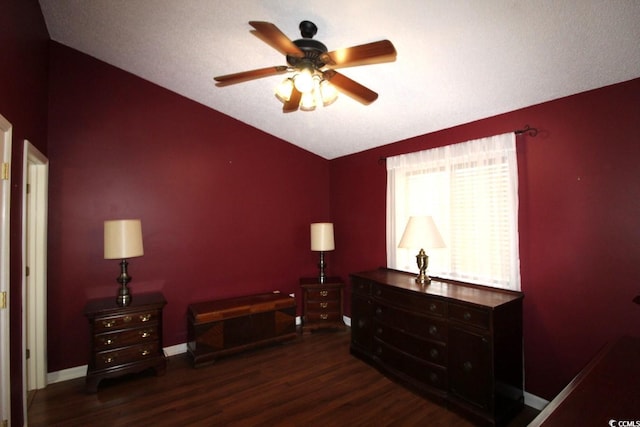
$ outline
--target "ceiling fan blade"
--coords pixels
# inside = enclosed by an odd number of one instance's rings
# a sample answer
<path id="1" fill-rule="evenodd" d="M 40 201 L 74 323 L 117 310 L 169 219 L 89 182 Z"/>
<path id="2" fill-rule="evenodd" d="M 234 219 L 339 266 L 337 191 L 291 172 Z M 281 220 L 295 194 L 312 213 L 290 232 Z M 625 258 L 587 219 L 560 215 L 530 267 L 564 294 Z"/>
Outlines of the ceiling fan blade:
<path id="1" fill-rule="evenodd" d="M 396 60 L 397 53 L 392 43 L 388 40 L 382 40 L 376 42 L 340 49 L 326 53 L 322 57 L 326 64 L 334 68 L 345 67 L 385 62 L 391 62 Z"/>
<path id="2" fill-rule="evenodd" d="M 299 90 L 293 87 L 290 97 L 289 101 L 285 102 L 283 106 L 283 112 L 285 113 L 297 111 L 301 100 L 302 94 Z"/>
<path id="3" fill-rule="evenodd" d="M 214 77 L 214 80 L 218 82 L 216 86 L 224 86 L 264 77 L 281 74 L 288 70 L 288 66 L 274 66 L 242 72 L 220 76 Z"/>
<path id="4" fill-rule="evenodd" d="M 378 94 L 353 80 L 333 70 L 327 70 L 323 72 L 324 78 L 334 85 L 337 89 L 366 105 L 371 103 L 378 98 Z"/>
<path id="5" fill-rule="evenodd" d="M 250 21 L 249 24 L 255 28 L 254 34 L 283 54 L 298 57 L 304 57 L 304 52 L 297 46 L 277 27 L 272 23 L 260 21 Z"/>

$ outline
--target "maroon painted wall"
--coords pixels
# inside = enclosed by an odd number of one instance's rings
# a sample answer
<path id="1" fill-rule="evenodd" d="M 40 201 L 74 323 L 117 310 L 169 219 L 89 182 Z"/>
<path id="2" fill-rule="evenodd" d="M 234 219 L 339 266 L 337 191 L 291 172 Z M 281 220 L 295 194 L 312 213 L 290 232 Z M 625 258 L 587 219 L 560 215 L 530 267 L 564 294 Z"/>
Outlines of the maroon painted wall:
<path id="1" fill-rule="evenodd" d="M 161 290 L 168 301 L 164 317 L 164 346 L 187 342 L 187 305 L 192 302 L 277 290 L 287 293 L 297 292 L 299 276 L 316 274 L 316 258 L 309 248 L 309 223 L 329 219 L 329 164 L 326 160 L 141 79 L 57 43 L 51 43 L 49 152 L 50 170 L 48 344 L 50 372 L 81 365 L 88 362 L 89 328 L 82 311 L 88 298 L 116 296 L 119 261 L 103 259 L 103 220 L 141 217 L 145 255 L 129 261 L 132 294 Z"/>
<path id="2" fill-rule="evenodd" d="M 21 258 L 22 176 L 22 156 L 24 145 L 24 139 L 28 140 L 42 152 L 46 154 L 47 144 L 46 134 L 47 124 L 47 100 L 48 32 L 37 0 L 3 0 L 0 16 L 0 51 L 2 55 L 0 62 L 0 112 L 12 125 L 11 194 L 10 233 L 10 287 L 11 409 L 13 425 L 22 425 L 22 397 L 23 393 L 22 380 L 22 306 L 21 295 L 23 267 Z"/>
<path id="3" fill-rule="evenodd" d="M 518 136 L 521 269 L 524 300 L 525 379 L 527 392 L 549 399 L 561 390 L 607 341 L 623 334 L 640 336 L 640 307 L 631 301 L 640 291 L 640 146 L 637 127 L 640 122 L 640 78 L 631 81 L 538 105 L 337 159 L 331 162 L 331 192 L 332 216 L 336 228 L 337 250 L 336 273 L 346 277 L 351 272 L 385 265 L 385 214 L 386 169 L 380 158 L 512 131 L 528 124 L 541 130 L 537 137 Z"/>

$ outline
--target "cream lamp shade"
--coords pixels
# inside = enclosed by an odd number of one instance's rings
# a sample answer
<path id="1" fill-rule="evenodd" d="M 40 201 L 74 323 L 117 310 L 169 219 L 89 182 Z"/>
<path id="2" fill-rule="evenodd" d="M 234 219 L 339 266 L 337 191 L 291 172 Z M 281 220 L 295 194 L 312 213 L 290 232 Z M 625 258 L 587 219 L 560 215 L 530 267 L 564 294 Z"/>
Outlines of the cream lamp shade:
<path id="1" fill-rule="evenodd" d="M 335 249 L 334 236 L 334 230 L 333 223 L 312 223 L 310 231 L 311 231 L 311 251 L 331 251 Z"/>
<path id="2" fill-rule="evenodd" d="M 428 284 L 432 281 L 426 273 L 428 265 L 428 257 L 423 248 L 442 248 L 446 246 L 431 216 L 411 216 L 408 221 L 398 247 L 409 249 L 419 249 L 419 253 L 416 256 L 416 260 L 419 271 L 416 282 L 424 285 Z"/>
<path id="3" fill-rule="evenodd" d="M 104 259 L 125 259 L 144 255 L 141 225 L 141 220 L 137 219 L 125 219 L 123 220 L 108 220 L 104 222 Z"/>
<path id="4" fill-rule="evenodd" d="M 408 221 L 398 247 L 401 248 L 411 249 L 432 248 L 442 248 L 446 246 L 439 232 L 432 217 L 430 216 L 411 216 Z"/>

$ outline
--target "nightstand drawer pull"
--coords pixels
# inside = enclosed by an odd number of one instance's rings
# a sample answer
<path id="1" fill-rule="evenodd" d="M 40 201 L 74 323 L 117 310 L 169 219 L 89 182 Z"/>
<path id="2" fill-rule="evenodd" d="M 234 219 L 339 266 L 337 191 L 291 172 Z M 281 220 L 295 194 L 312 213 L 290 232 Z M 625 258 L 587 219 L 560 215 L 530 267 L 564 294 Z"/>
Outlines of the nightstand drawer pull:
<path id="1" fill-rule="evenodd" d="M 103 360 L 104 364 L 110 364 L 114 362 L 115 362 L 115 356 L 105 356 L 107 357 L 103 357 Z"/>
<path id="2" fill-rule="evenodd" d="M 437 309 L 437 307 L 435 303 L 431 303 L 429 306 L 429 311 L 431 312 L 435 312 Z"/>
<path id="3" fill-rule="evenodd" d="M 323 320 L 327 320 L 329 316 L 327 316 L 329 315 L 325 313 L 321 313 L 320 316 L 321 319 Z"/>
<path id="4" fill-rule="evenodd" d="M 463 315 L 464 320 L 470 320 L 472 316 L 470 312 L 466 311 Z"/>
<path id="5" fill-rule="evenodd" d="M 106 338 L 103 340 L 103 344 L 106 346 L 107 346 L 111 345 L 115 343 L 115 339 L 110 338 Z"/>
<path id="6" fill-rule="evenodd" d="M 429 325 L 428 331 L 431 336 L 436 336 L 438 333 L 438 329 L 435 325 L 431 325 L 430 327 Z"/>
<path id="7" fill-rule="evenodd" d="M 141 338 L 149 338 L 151 336 L 151 332 L 149 331 L 140 331 L 139 334 Z"/>
<path id="8" fill-rule="evenodd" d="M 326 308 L 328 307 L 328 303 L 326 302 L 321 302 L 320 305 L 321 308 Z"/>
<path id="9" fill-rule="evenodd" d="M 127 323 L 131 322 L 132 321 L 132 317 L 130 316 L 125 316 L 123 319 L 124 322 Z"/>
<path id="10" fill-rule="evenodd" d="M 326 290 L 321 290 L 320 293 L 321 296 L 324 297 L 328 296 L 328 291 Z"/>
<path id="11" fill-rule="evenodd" d="M 144 350 L 140 352 L 141 356 L 146 356 L 152 353 L 151 352 L 151 351 L 147 349 Z"/>
<path id="12" fill-rule="evenodd" d="M 150 320 L 151 318 L 151 314 L 143 314 L 145 315 L 140 315 L 139 318 L 142 322 L 146 322 Z"/>
<path id="13" fill-rule="evenodd" d="M 473 368 L 473 366 L 471 362 L 467 361 L 463 363 L 463 370 L 466 372 L 471 372 L 471 371 Z"/>

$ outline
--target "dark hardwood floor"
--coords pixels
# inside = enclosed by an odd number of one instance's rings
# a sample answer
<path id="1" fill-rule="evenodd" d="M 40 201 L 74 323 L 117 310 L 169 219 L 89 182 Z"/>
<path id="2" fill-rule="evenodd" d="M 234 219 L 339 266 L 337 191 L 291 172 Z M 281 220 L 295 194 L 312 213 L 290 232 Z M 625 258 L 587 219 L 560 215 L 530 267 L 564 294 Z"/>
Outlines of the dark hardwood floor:
<path id="1" fill-rule="evenodd" d="M 29 426 L 306 426 L 472 426 L 469 422 L 456 414 L 413 393 L 383 376 L 376 370 L 349 354 L 349 328 L 343 332 L 321 332 L 303 336 L 296 341 L 252 351 L 218 360 L 215 364 L 197 369 L 191 368 L 185 355 L 170 357 L 166 374 L 158 378 L 149 372 L 101 382 L 98 394 L 85 394 L 83 378 L 52 384 L 34 394 L 28 413 Z M 510 427 L 526 426 L 538 412 L 526 407 L 519 417 L 511 423 Z"/>

